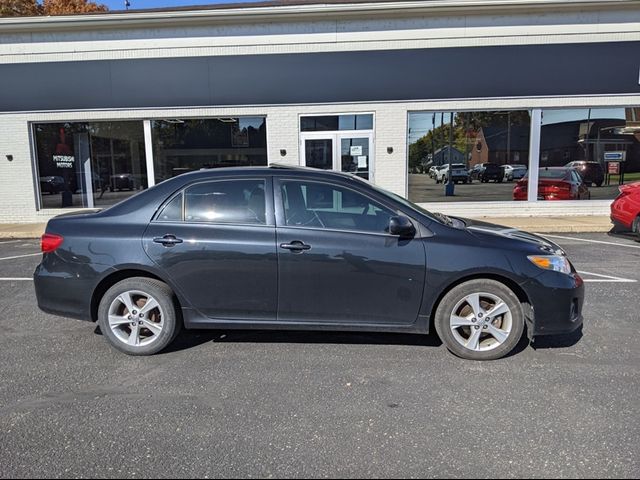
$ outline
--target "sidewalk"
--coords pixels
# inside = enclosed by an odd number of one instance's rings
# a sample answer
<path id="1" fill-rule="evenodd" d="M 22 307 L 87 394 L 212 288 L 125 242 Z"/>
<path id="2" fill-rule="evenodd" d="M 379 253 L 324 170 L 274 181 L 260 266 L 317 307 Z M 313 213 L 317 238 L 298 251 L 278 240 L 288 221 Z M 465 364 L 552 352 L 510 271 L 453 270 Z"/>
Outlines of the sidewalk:
<path id="1" fill-rule="evenodd" d="M 611 230 L 612 225 L 608 216 L 556 216 L 554 217 L 479 217 L 478 220 L 537 233 L 571 233 L 604 232 Z M 0 224 L 0 239 L 25 238 L 39 238 L 44 232 L 46 224 L 42 223 L 34 224 Z"/>

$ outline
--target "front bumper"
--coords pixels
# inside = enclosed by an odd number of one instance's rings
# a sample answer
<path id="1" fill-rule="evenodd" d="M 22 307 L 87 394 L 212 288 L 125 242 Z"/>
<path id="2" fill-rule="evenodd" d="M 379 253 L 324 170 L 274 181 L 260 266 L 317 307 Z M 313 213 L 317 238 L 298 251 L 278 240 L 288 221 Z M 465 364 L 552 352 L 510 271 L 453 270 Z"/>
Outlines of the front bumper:
<path id="1" fill-rule="evenodd" d="M 527 321 L 531 337 L 551 335 L 560 335 L 574 332 L 583 325 L 583 309 L 585 293 L 584 280 L 576 273 L 568 275 L 555 272 L 546 272 L 536 278 L 529 280 L 522 285 L 528 296 L 532 307 L 527 316 Z"/>

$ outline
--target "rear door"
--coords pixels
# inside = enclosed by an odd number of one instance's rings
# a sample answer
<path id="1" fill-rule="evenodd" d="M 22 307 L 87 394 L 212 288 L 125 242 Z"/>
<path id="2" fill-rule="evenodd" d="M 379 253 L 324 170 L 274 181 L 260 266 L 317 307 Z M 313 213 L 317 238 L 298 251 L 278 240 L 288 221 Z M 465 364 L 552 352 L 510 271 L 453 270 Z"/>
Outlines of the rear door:
<path id="1" fill-rule="evenodd" d="M 425 248 L 421 239 L 402 239 L 387 234 L 389 218 L 397 213 L 362 192 L 343 185 L 313 180 L 284 177 L 274 182 L 277 223 L 277 238 L 279 265 L 278 321 L 286 322 L 355 325 L 410 325 L 416 322 L 423 295 L 425 276 Z"/>
<path id="2" fill-rule="evenodd" d="M 167 202 L 145 232 L 144 247 L 150 258 L 163 270 L 193 307 L 212 319 L 274 321 L 277 313 L 277 260 L 271 177 L 240 177 L 201 182 L 190 185 Z"/>

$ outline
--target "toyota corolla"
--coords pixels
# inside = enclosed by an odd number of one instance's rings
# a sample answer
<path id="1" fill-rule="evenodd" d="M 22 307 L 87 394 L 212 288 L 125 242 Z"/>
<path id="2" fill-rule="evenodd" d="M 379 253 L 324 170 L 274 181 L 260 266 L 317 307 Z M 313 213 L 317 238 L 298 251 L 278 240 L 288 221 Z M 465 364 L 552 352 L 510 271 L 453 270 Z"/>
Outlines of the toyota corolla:
<path id="1" fill-rule="evenodd" d="M 432 213 L 351 175 L 309 169 L 274 166 L 258 168 L 204 170 L 175 177 L 105 210 L 64 215 L 51 220 L 42 239 L 43 258 L 35 273 L 35 288 L 40 309 L 53 314 L 96 322 L 110 345 L 130 355 L 152 355 L 166 348 L 182 329 L 262 329 L 374 331 L 425 334 L 435 330 L 449 350 L 460 357 L 478 360 L 498 359 L 510 353 L 525 334 L 530 338 L 571 332 L 581 327 L 584 285 L 562 248 L 541 237 L 513 229 Z"/>

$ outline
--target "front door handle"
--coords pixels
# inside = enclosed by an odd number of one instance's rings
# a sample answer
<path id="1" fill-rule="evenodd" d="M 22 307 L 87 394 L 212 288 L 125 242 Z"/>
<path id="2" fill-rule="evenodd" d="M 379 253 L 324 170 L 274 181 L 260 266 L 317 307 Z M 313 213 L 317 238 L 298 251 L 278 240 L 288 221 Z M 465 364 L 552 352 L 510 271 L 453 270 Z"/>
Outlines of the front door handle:
<path id="1" fill-rule="evenodd" d="M 291 251 L 294 252 L 298 252 L 300 253 L 304 251 L 312 249 L 311 248 L 311 246 L 306 244 L 301 241 L 294 241 L 290 243 L 284 243 L 280 244 L 280 248 L 286 249 Z"/>
<path id="2" fill-rule="evenodd" d="M 178 244 L 184 243 L 182 239 L 178 238 L 174 235 L 166 234 L 168 235 L 166 235 L 162 237 L 158 237 L 153 239 L 154 242 L 157 243 L 161 244 L 166 247 L 172 247 Z"/>

